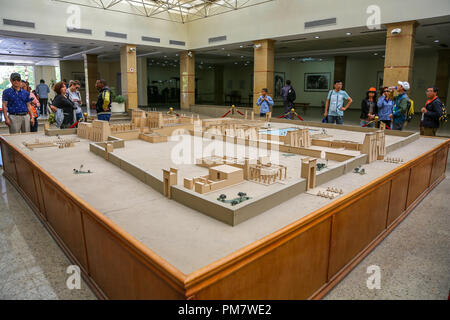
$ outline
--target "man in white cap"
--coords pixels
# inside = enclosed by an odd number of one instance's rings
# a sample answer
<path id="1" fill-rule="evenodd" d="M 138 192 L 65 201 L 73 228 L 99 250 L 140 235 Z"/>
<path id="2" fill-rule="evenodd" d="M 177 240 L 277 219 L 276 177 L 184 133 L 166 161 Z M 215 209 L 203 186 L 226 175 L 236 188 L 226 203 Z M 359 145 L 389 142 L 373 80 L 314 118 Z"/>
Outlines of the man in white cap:
<path id="1" fill-rule="evenodd" d="M 393 119 L 393 130 L 403 130 L 403 127 L 406 120 L 406 115 L 408 110 L 408 106 L 409 98 L 405 91 L 410 90 L 410 84 L 407 82 L 398 81 L 398 86 L 389 88 L 392 96 L 393 96 L 394 103 L 393 114 L 390 115 L 390 118 Z M 398 95 L 394 96 L 393 95 L 394 90 L 397 90 Z"/>

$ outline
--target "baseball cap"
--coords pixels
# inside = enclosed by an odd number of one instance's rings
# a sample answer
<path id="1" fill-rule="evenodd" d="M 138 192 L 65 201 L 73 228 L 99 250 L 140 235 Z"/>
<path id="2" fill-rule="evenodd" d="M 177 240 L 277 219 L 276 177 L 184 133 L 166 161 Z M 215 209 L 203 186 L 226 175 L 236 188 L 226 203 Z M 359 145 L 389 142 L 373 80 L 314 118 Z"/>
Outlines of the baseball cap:
<path id="1" fill-rule="evenodd" d="M 398 81 L 398 85 L 401 85 L 404 89 L 408 91 L 409 89 L 410 91 L 410 86 L 409 82 L 406 82 Z"/>
<path id="2" fill-rule="evenodd" d="M 21 75 L 18 73 L 12 73 L 10 76 L 10 80 L 16 80 L 21 81 Z"/>

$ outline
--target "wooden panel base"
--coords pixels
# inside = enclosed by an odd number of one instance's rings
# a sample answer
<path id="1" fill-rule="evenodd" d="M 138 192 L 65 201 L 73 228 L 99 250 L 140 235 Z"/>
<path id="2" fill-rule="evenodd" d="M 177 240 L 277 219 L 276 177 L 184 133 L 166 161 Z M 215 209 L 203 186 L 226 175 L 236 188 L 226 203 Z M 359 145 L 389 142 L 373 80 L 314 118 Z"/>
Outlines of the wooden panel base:
<path id="1" fill-rule="evenodd" d="M 188 275 L 184 274 L 135 239 L 65 187 L 20 150 L 0 136 L 5 176 L 21 194 L 71 261 L 81 267 L 83 277 L 101 299 L 311 299 L 320 299 L 347 274 L 397 226 L 429 192 L 443 180 L 445 175 L 450 140 L 444 140 L 439 146 L 376 180 L 270 235 Z"/>

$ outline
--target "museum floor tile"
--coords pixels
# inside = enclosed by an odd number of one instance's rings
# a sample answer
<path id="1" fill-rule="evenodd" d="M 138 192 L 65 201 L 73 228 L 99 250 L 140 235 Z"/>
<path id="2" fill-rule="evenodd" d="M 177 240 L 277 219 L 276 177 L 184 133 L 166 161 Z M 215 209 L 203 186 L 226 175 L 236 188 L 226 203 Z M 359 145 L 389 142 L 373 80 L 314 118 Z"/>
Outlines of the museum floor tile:
<path id="1" fill-rule="evenodd" d="M 13 186 L 1 174 L 0 181 L 0 299 L 60 299 L 64 300 L 73 299 L 92 299 L 96 298 L 83 280 L 80 289 L 69 290 L 66 285 L 66 281 L 70 275 L 66 273 L 67 267 L 71 264 L 58 246 Z"/>
<path id="2" fill-rule="evenodd" d="M 402 299 L 409 300 L 447 300 L 449 296 L 450 284 L 450 256 L 449 252 L 450 242 L 450 221 L 448 196 L 450 192 L 450 163 L 447 163 L 446 177 L 410 214 L 397 228 L 336 286 L 324 299 L 331 300 L 357 300 L 361 299 L 368 300 Z M 380 289 L 368 289 L 367 280 L 374 273 L 367 273 L 370 266 L 378 266 L 381 274 Z"/>

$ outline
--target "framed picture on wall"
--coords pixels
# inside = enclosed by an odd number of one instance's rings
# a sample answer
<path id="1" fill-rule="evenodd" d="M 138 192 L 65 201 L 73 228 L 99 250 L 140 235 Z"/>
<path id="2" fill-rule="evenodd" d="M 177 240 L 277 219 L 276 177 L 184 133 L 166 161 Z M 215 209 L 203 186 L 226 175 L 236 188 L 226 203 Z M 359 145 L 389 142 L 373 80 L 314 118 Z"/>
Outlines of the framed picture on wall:
<path id="1" fill-rule="evenodd" d="M 305 73 L 305 86 L 304 91 L 329 91 L 331 86 L 331 73 Z"/>
<path id="2" fill-rule="evenodd" d="M 285 83 L 285 72 L 274 72 L 274 99 L 281 98 L 281 89 L 284 87 Z"/>
<path id="3" fill-rule="evenodd" d="M 377 74 L 377 89 L 379 89 L 383 88 L 384 78 L 384 71 L 378 71 Z"/>
<path id="4" fill-rule="evenodd" d="M 80 81 L 81 85 L 81 89 L 85 89 L 86 88 L 85 79 L 85 73 L 83 72 L 72 72 L 72 79 L 70 80 L 76 80 Z"/>

